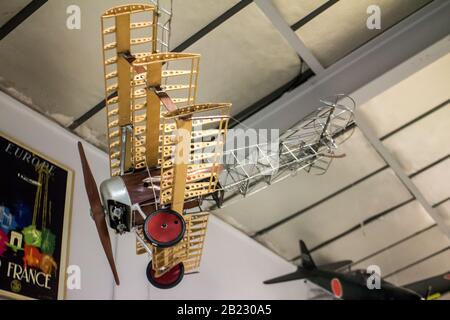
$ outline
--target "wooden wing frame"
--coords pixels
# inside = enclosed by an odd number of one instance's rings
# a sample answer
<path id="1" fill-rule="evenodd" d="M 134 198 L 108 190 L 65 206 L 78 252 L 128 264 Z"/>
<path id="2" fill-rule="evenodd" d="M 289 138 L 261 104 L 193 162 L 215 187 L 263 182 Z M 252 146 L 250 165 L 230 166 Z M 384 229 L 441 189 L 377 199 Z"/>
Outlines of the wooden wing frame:
<path id="1" fill-rule="evenodd" d="M 162 53 L 160 54 L 153 54 L 146 57 L 136 59 L 133 63 L 133 92 L 132 100 L 134 135 L 132 152 L 134 168 L 139 169 L 147 167 L 156 167 L 160 165 L 160 159 L 162 139 L 162 134 L 172 132 L 176 129 L 174 125 L 162 125 L 161 114 L 165 109 L 158 95 L 150 88 L 157 88 L 174 97 L 170 100 L 178 107 L 195 104 L 197 92 L 197 82 L 199 71 L 199 65 L 200 55 L 185 53 Z M 170 68 L 174 65 L 177 69 Z"/>
<path id="2" fill-rule="evenodd" d="M 120 104 L 120 95 L 118 106 L 108 107 L 108 139 L 109 143 L 111 176 L 115 176 L 132 169 L 141 169 L 147 167 L 154 167 L 159 166 L 161 138 L 162 132 L 169 132 L 176 128 L 172 126 L 162 126 L 160 117 L 162 105 L 159 97 L 150 88 L 159 87 L 166 92 L 176 93 L 178 97 L 171 100 L 179 107 L 195 103 L 197 91 L 198 68 L 200 56 L 195 54 L 177 53 L 158 53 L 148 55 L 142 58 L 137 58 L 130 66 L 130 93 L 131 97 L 128 106 Z M 127 135 L 126 148 L 123 147 L 122 129 L 128 125 L 134 129 Z M 123 109 L 127 115 L 128 123 L 121 121 L 121 113 Z M 182 65 L 184 68 L 170 69 L 168 63 Z M 126 162 L 121 170 L 122 160 Z"/>
<path id="3" fill-rule="evenodd" d="M 179 212 L 183 211 L 182 205 L 186 200 L 207 195 L 215 192 L 218 181 L 218 177 L 222 167 L 222 160 L 224 141 L 227 131 L 231 104 L 223 103 L 196 105 L 180 108 L 172 112 L 165 113 L 162 117 L 163 127 L 171 127 L 176 126 L 177 131 L 173 132 L 164 131 L 162 136 L 161 171 L 161 192 L 160 201 L 162 205 L 171 204 L 172 209 Z"/>
<path id="4" fill-rule="evenodd" d="M 164 113 L 161 119 L 163 128 L 176 126 L 177 131 L 164 131 L 162 136 L 161 155 L 160 165 L 161 169 L 160 201 L 162 205 L 171 205 L 172 209 L 182 214 L 186 224 L 186 231 L 184 239 L 176 246 L 163 249 L 153 248 L 153 267 L 157 277 L 177 264 L 183 262 L 186 272 L 193 272 L 199 268 L 206 233 L 208 218 L 208 213 L 192 214 L 184 214 L 183 206 L 186 201 L 195 198 L 199 198 L 214 193 L 217 187 L 220 173 L 222 169 L 222 162 L 223 150 L 229 119 L 231 104 L 225 103 L 186 106 L 170 112 Z"/>
<path id="5" fill-rule="evenodd" d="M 155 276 L 159 277 L 182 261 L 187 273 L 194 271 L 199 267 L 209 217 L 208 213 L 184 214 L 184 201 L 208 195 L 216 191 L 219 175 L 222 168 L 221 161 L 225 136 L 227 131 L 231 104 L 224 103 L 196 105 L 197 88 L 200 55 L 184 53 L 157 53 L 157 32 L 158 22 L 157 7 L 150 5 L 132 5 L 113 7 L 102 16 L 105 90 L 110 166 L 110 176 L 122 175 L 135 170 L 160 167 L 160 204 L 171 208 L 183 215 L 186 225 L 186 232 L 182 241 L 173 247 L 163 249 L 154 247 L 144 239 L 141 226 L 135 229 L 138 234 L 137 253 L 151 252 Z M 142 22 L 143 14 L 150 16 Z M 133 37 L 137 30 L 139 37 Z M 172 107 L 168 109 L 167 100 Z M 143 44 L 148 46 L 142 49 Z"/>
<path id="6" fill-rule="evenodd" d="M 142 228 L 138 229 L 137 253 L 141 254 L 151 250 L 153 267 L 156 278 L 162 275 L 180 262 L 184 264 L 186 274 L 199 269 L 206 232 L 209 214 L 205 212 L 193 214 L 184 212 L 183 204 L 188 200 L 208 195 L 216 191 L 220 172 L 222 168 L 222 162 L 223 148 L 229 120 L 229 115 L 231 104 L 223 103 L 216 104 L 205 104 L 188 106 L 171 112 L 164 113 L 161 118 L 161 127 L 166 128 L 161 135 L 160 160 L 161 179 L 160 204 L 166 206 L 170 205 L 172 209 L 182 214 L 186 224 L 186 232 L 182 241 L 174 247 L 161 249 L 153 246 L 144 240 Z M 180 129 L 186 131 L 182 134 L 178 133 Z"/>
<path id="7" fill-rule="evenodd" d="M 157 52 L 157 28 L 158 20 L 157 9 L 154 5 L 132 4 L 112 8 L 104 13 L 101 18 L 105 89 L 105 99 L 107 110 L 107 126 L 110 162 L 110 171 L 111 177 L 120 174 L 120 166 L 124 172 L 132 168 L 132 157 L 131 152 L 132 134 L 126 133 L 126 139 L 122 144 L 121 137 L 123 128 L 129 127 L 132 123 L 133 112 L 131 103 L 133 86 L 132 69 L 126 55 L 137 57 L 145 57 Z M 121 161 L 122 154 L 126 155 Z"/>

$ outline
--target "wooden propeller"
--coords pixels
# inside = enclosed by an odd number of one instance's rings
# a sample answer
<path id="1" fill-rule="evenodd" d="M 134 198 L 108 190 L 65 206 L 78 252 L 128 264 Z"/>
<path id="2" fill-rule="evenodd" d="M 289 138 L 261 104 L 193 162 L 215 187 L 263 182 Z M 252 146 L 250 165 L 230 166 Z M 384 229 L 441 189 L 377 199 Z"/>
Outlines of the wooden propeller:
<path id="1" fill-rule="evenodd" d="M 90 169 L 82 144 L 78 141 L 78 148 L 80 156 L 86 190 L 90 205 L 93 219 L 94 219 L 99 236 L 101 242 L 108 261 L 110 265 L 116 284 L 120 286 L 120 281 L 118 275 L 113 256 L 112 248 L 107 226 L 105 219 L 105 215 L 103 207 L 101 203 L 100 197 L 95 180 Z"/>

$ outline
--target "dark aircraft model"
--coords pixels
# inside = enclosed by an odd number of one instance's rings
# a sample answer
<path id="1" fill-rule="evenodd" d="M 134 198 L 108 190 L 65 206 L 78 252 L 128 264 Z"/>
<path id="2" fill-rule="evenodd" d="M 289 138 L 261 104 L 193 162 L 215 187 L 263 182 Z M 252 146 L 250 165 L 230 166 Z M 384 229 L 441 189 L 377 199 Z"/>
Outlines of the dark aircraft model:
<path id="1" fill-rule="evenodd" d="M 316 266 L 304 242 L 300 240 L 301 263 L 296 272 L 265 281 L 264 284 L 271 284 L 302 279 L 308 280 L 313 283 L 330 292 L 337 298 L 347 300 L 409 300 L 436 299 L 442 294 L 450 291 L 450 273 L 444 274 L 399 287 L 381 279 L 379 289 L 369 289 L 368 282 L 372 283 L 373 275 L 364 270 L 357 270 L 346 272 L 338 272 L 337 270 L 350 265 L 352 261 L 346 260 L 320 266 Z"/>

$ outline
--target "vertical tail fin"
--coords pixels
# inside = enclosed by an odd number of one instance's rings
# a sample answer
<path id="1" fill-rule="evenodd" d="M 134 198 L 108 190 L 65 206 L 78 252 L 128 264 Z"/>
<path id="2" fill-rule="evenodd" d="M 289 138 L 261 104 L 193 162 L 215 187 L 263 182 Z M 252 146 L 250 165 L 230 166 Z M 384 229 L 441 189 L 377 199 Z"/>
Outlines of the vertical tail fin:
<path id="1" fill-rule="evenodd" d="M 311 270 L 316 269 L 316 266 L 305 243 L 301 240 L 299 242 L 300 246 L 301 262 L 301 267 L 307 270 Z"/>

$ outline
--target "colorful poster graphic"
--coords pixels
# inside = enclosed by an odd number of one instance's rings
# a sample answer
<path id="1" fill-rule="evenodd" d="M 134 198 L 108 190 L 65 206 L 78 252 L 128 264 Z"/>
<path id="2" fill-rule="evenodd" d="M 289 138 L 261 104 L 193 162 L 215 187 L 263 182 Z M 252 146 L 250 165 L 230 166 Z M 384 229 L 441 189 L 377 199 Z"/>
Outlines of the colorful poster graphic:
<path id="1" fill-rule="evenodd" d="M 66 260 L 70 215 L 73 172 L 66 168 L 20 144 L 0 133 L 0 163 L 2 171 L 0 182 L 0 294 L 15 298 L 26 298 L 48 300 L 62 299 L 64 297 Z"/>

